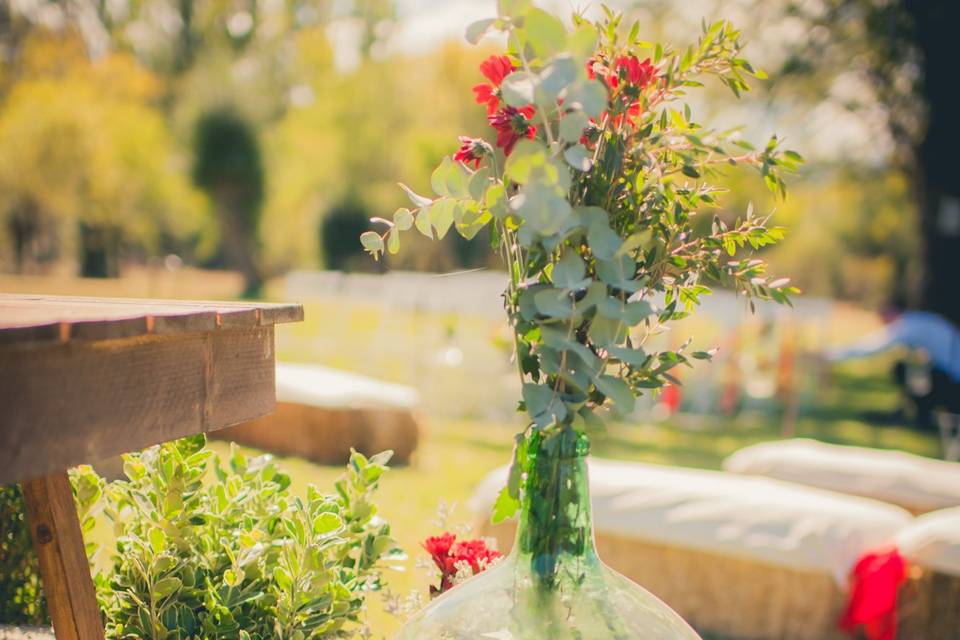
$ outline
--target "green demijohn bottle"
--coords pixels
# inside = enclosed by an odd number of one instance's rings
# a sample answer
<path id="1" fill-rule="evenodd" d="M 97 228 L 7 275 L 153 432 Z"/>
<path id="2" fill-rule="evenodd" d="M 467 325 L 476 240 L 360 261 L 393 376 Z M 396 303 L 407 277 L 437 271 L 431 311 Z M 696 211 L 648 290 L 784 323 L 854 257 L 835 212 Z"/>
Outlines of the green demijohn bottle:
<path id="1" fill-rule="evenodd" d="M 586 461 L 589 446 L 587 437 L 566 426 L 552 432 L 536 432 L 531 436 L 517 537 L 511 553 L 500 563 L 440 596 L 412 617 L 399 633 L 398 640 L 699 640 L 698 636 L 681 617 L 648 591 L 606 566 L 596 555 Z"/>

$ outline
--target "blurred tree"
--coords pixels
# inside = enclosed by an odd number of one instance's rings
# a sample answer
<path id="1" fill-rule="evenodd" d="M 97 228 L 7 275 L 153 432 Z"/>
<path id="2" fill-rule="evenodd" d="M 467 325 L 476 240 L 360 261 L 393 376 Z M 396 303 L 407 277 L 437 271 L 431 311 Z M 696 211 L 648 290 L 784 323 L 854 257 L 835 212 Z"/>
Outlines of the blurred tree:
<path id="1" fill-rule="evenodd" d="M 15 268 L 22 269 L 28 262 L 56 257 L 57 240 L 75 238 L 84 275 L 108 275 L 115 271 L 119 251 L 125 247 L 153 247 L 161 236 L 185 238 L 196 232 L 201 205 L 177 167 L 172 141 L 160 115 L 150 105 L 157 92 L 152 77 L 125 54 L 107 55 L 94 64 L 88 61 L 76 36 L 70 31 L 55 33 L 35 29 L 21 46 L 19 68 L 22 78 L 13 85 L 0 111 L 0 218 L 7 233 Z"/>
<path id="2" fill-rule="evenodd" d="M 320 237 L 323 263 L 326 268 L 334 270 L 353 270 L 357 266 L 365 266 L 359 261 L 367 258 L 366 254 L 355 238 L 370 228 L 370 212 L 355 192 L 348 192 L 345 197 L 328 211 L 324 217 L 320 229 Z"/>
<path id="3" fill-rule="evenodd" d="M 883 108 L 888 131 L 897 148 L 895 161 L 909 180 L 920 219 L 922 284 L 915 298 L 921 307 L 938 312 L 960 324 L 960 298 L 956 294 L 956 279 L 960 271 L 960 182 L 956 177 L 956 150 L 960 145 L 960 93 L 957 89 L 955 28 L 960 22 L 960 3 L 955 0 L 824 0 L 814 3 L 788 0 L 786 15 L 800 17 L 808 24 L 808 36 L 784 64 L 784 73 L 829 81 L 842 71 L 860 70 L 874 93 L 861 99 Z M 901 277 L 901 289 L 908 287 Z"/>
<path id="4" fill-rule="evenodd" d="M 197 122 L 195 134 L 193 176 L 194 183 L 206 192 L 216 212 L 227 251 L 233 266 L 240 270 L 244 278 L 244 297 L 254 297 L 259 294 L 263 282 L 257 261 L 259 250 L 257 232 L 264 193 L 264 173 L 259 145 L 254 128 L 244 119 L 229 109 L 220 109 L 206 114 Z"/>

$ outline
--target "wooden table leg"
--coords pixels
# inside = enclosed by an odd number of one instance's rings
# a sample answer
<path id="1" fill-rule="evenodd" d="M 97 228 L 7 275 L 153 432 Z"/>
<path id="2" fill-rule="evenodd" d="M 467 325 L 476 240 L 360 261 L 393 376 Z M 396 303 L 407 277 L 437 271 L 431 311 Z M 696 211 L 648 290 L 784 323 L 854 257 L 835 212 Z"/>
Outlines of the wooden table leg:
<path id="1" fill-rule="evenodd" d="M 66 471 L 21 482 L 34 545 L 38 555 L 43 587 L 57 640 L 104 640 L 104 631 L 85 552 L 81 529 L 69 481 Z"/>

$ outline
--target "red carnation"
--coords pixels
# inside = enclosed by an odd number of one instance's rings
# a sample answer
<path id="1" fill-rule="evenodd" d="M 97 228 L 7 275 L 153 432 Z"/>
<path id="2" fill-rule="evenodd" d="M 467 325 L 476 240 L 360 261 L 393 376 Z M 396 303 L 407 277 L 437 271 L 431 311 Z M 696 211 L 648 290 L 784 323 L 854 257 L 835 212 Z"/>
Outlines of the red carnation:
<path id="1" fill-rule="evenodd" d="M 495 550 L 487 547 L 486 543 L 481 539 L 460 541 L 455 543 L 456 535 L 451 533 L 446 533 L 440 536 L 429 537 L 424 541 L 423 546 L 430 554 L 435 564 L 441 572 L 441 582 L 439 587 L 430 586 L 431 595 L 437 595 L 446 591 L 454 586 L 459 567 L 463 563 L 469 565 L 471 571 L 474 576 L 486 569 L 490 564 L 502 555 Z"/>
<path id="2" fill-rule="evenodd" d="M 436 562 L 440 565 L 440 560 L 447 557 L 455 541 L 456 537 L 454 533 L 446 533 L 440 536 L 433 536 L 429 537 L 424 541 L 423 546 Z"/>
<path id="3" fill-rule="evenodd" d="M 484 141 L 480 139 L 461 136 L 459 139 L 461 146 L 455 154 L 453 159 L 465 165 L 474 164 L 474 168 L 478 168 L 483 155 L 487 152 L 487 145 Z"/>
<path id="4" fill-rule="evenodd" d="M 474 86 L 473 90 L 476 95 L 476 103 L 481 104 L 486 104 L 488 115 L 493 114 L 499 106 L 500 94 L 500 88 L 504 78 L 513 72 L 516 68 L 507 56 L 492 56 L 480 64 L 480 70 L 490 83 L 481 83 Z"/>
<path id="5" fill-rule="evenodd" d="M 524 137 L 532 139 L 536 136 L 536 127 L 530 121 L 535 113 L 532 105 L 519 108 L 507 106 L 488 116 L 488 121 L 497 131 L 496 145 L 503 148 L 505 155 L 509 156 L 517 142 Z"/>
<path id="6" fill-rule="evenodd" d="M 635 55 L 618 57 L 614 67 L 617 77 L 621 74 L 622 70 L 626 70 L 625 78 L 626 82 L 642 89 L 646 88 L 656 77 L 657 73 L 657 69 L 652 63 L 650 59 L 646 59 L 641 62 Z"/>

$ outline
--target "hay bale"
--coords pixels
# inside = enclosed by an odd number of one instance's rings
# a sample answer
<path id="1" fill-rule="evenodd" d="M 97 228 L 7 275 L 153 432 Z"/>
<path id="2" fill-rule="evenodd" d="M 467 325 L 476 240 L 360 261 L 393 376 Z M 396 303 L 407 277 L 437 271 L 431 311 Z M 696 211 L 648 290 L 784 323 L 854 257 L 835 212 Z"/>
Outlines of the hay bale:
<path id="1" fill-rule="evenodd" d="M 388 449 L 394 450 L 393 464 L 408 464 L 416 448 L 419 437 L 419 425 L 410 411 L 371 408 L 367 409 L 332 409 L 279 401 L 273 414 L 209 434 L 214 438 L 229 441 L 282 455 L 298 456 L 321 464 L 344 464 L 349 458 L 351 447 L 369 455 Z"/>
<path id="2" fill-rule="evenodd" d="M 768 479 L 715 472 L 593 459 L 589 463 L 594 520 L 599 554 L 604 562 L 656 594 L 702 632 L 743 639 L 824 640 L 843 637 L 836 631 L 837 619 L 846 602 L 846 579 L 852 566 L 868 550 L 892 542 L 895 534 L 913 520 L 909 513 L 897 506 Z M 506 479 L 506 468 L 491 473 L 481 484 L 470 503 L 478 517 L 480 534 L 493 535 L 505 549 L 512 543 L 513 525 L 487 525 L 492 502 Z"/>
<path id="3" fill-rule="evenodd" d="M 369 455 L 391 448 L 395 454 L 393 460 L 396 464 L 408 463 L 418 443 L 419 427 L 415 412 L 418 402 L 417 392 L 412 388 L 386 383 L 352 373 L 311 365 L 278 363 L 276 375 L 278 401 L 274 412 L 267 416 L 212 433 L 210 437 L 231 441 L 283 455 L 299 456 L 322 464 L 342 464 L 348 460 L 351 447 Z"/>
<path id="4" fill-rule="evenodd" d="M 596 540 L 598 553 L 604 563 L 639 584 L 665 602 L 699 632 L 744 640 L 839 640 L 846 637 L 835 629 L 845 601 L 844 591 L 828 573 L 790 568 L 677 546 L 634 539 L 598 530 Z M 476 524 L 479 535 L 495 538 L 500 549 L 506 552 L 512 547 L 516 523 L 508 522 L 494 525 L 486 518 Z"/>
<path id="5" fill-rule="evenodd" d="M 879 500 L 898 505 L 916 514 L 960 505 L 960 463 L 937 460 L 904 452 L 828 444 L 808 439 L 791 439 L 763 443 L 746 447 L 729 456 L 723 463 L 723 469 L 728 472 L 764 476 L 815 487 Z"/>
<path id="6" fill-rule="evenodd" d="M 918 567 L 914 567 L 908 580 L 901 588 L 899 595 L 899 603 L 898 638 L 902 640 L 960 640 L 960 577 Z"/>
<path id="7" fill-rule="evenodd" d="M 960 508 L 952 508 L 929 513 L 918 518 L 897 536 L 897 544 L 901 552 L 912 566 L 910 578 L 900 592 L 901 614 L 899 625 L 899 637 L 907 640 L 960 640 Z"/>

